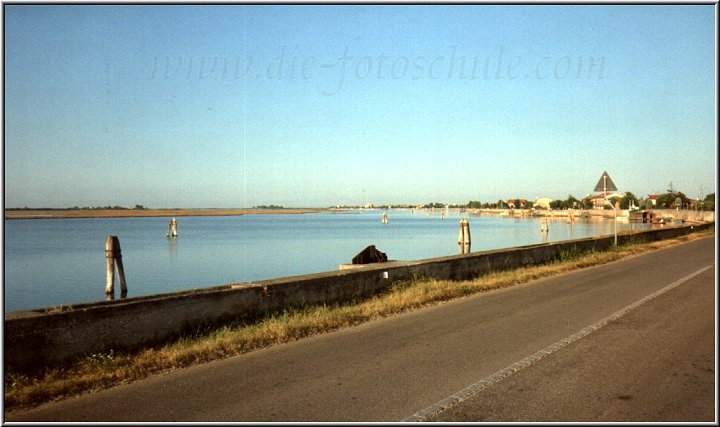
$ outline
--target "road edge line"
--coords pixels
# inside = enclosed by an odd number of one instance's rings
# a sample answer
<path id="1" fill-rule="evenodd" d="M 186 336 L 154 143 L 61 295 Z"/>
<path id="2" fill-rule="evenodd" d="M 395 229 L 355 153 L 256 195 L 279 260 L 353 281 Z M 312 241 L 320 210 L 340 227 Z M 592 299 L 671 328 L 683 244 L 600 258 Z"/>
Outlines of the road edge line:
<path id="1" fill-rule="evenodd" d="M 569 336 L 558 341 L 529 356 L 498 371 L 446 398 L 422 410 L 403 420 L 403 422 L 415 422 L 426 421 L 429 417 L 437 414 L 465 400 L 486 388 L 523 369 L 543 358 L 614 321 L 643 304 L 661 295 L 686 282 L 698 275 L 714 267 L 714 265 L 708 265 L 675 281 L 661 289 L 654 292 Z"/>

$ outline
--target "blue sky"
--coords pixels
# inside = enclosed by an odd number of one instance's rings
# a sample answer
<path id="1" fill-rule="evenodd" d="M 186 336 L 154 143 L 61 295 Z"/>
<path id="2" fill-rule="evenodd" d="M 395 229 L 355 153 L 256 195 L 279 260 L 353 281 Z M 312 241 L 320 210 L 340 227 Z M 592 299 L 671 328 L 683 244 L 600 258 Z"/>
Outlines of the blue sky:
<path id="1" fill-rule="evenodd" d="M 716 125 L 715 6 L 300 6 L 5 5 L 4 187 L 6 207 L 57 207 L 109 205 L 163 207 L 250 207 L 255 205 L 318 206 L 361 204 L 492 201 L 502 198 L 580 197 L 590 193 L 605 169 L 620 189 L 641 196 L 674 187 L 692 197 L 715 191 Z"/>

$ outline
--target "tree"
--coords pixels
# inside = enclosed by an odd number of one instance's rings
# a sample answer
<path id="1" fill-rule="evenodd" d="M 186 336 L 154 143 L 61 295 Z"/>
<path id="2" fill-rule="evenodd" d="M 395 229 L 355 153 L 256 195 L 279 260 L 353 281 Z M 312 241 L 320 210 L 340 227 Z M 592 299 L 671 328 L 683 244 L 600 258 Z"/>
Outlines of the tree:
<path id="1" fill-rule="evenodd" d="M 640 206 L 640 202 L 638 198 L 631 192 L 627 192 L 620 200 L 620 208 L 623 209 L 629 209 L 631 205 L 637 206 L 639 207 Z"/>
<path id="2" fill-rule="evenodd" d="M 656 208 L 663 209 L 673 209 L 677 207 L 683 208 L 677 205 L 676 199 L 680 199 L 681 204 L 687 204 L 689 201 L 688 197 L 682 192 L 676 191 L 660 194 L 657 199 L 657 203 Z"/>
<path id="3" fill-rule="evenodd" d="M 441 209 L 445 207 L 445 204 L 437 202 L 431 202 L 431 203 L 424 205 L 423 208 L 428 209 Z"/>
<path id="4" fill-rule="evenodd" d="M 552 201 L 549 204 L 550 209 L 564 209 L 567 207 L 566 202 L 562 200 L 557 199 Z"/>
<path id="5" fill-rule="evenodd" d="M 580 206 L 581 202 L 573 196 L 568 194 L 568 198 L 564 201 L 566 209 L 567 208 L 575 208 Z"/>
<path id="6" fill-rule="evenodd" d="M 672 194 L 673 193 L 665 193 L 658 196 L 656 200 L 656 207 L 659 208 L 669 208 L 672 203 L 674 203 L 674 198 Z"/>
<path id="7" fill-rule="evenodd" d="M 703 200 L 703 209 L 708 210 L 714 210 L 715 193 L 709 193 Z"/>
<path id="8" fill-rule="evenodd" d="M 690 198 L 686 196 L 683 192 L 676 192 L 676 198 L 680 198 L 682 203 L 682 206 L 678 206 L 682 209 L 682 208 L 686 208 L 689 204 L 690 202 Z"/>
<path id="9" fill-rule="evenodd" d="M 593 208 L 593 204 L 591 199 L 590 196 L 587 196 L 581 201 L 581 205 L 582 209 L 588 210 Z"/>
<path id="10" fill-rule="evenodd" d="M 483 206 L 481 202 L 479 201 L 469 201 L 467 205 L 467 208 L 475 209 L 479 209 Z"/>

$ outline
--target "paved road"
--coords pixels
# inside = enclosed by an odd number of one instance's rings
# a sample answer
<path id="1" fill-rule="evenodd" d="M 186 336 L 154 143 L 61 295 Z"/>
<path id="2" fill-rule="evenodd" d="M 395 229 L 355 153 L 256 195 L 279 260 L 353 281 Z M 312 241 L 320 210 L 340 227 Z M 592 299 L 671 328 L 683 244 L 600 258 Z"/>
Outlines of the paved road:
<path id="1" fill-rule="evenodd" d="M 714 269 L 709 269 L 681 286 L 659 296 L 593 333 L 483 390 L 468 399 L 428 419 L 434 421 L 522 422 L 526 421 L 645 422 L 715 422 L 715 333 L 712 319 L 714 315 Z"/>
<path id="2" fill-rule="evenodd" d="M 653 419 L 713 420 L 714 414 L 714 358 L 709 345 L 714 349 L 714 279 L 714 238 L 706 238 L 625 260 L 482 295 L 470 297 L 340 331 L 196 367 L 45 406 L 9 417 L 10 421 L 401 421 L 494 373 L 561 340 L 688 275 L 711 265 L 707 270 L 641 306 L 612 323 L 560 349 L 467 400 L 436 415 L 450 419 L 511 419 L 519 408 L 533 407 L 518 417 L 525 419 L 572 420 Z M 515 384 L 515 399 L 502 406 L 483 407 L 485 396 Z M 571 412 L 590 401 L 587 412 Z M 660 404 L 652 406 L 658 392 L 664 396 Z M 503 392 L 497 392 L 494 401 L 502 401 Z M 653 351 L 664 343 L 668 351 Z M 667 398 L 674 398 L 675 406 L 670 408 Z"/>

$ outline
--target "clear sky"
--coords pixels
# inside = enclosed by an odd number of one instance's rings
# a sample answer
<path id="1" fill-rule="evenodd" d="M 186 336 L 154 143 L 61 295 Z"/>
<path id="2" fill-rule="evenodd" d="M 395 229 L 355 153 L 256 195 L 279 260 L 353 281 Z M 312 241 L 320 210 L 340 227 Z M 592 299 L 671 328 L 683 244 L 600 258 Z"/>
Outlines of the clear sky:
<path id="1" fill-rule="evenodd" d="M 247 207 L 272 204 L 301 207 L 360 204 L 495 201 L 501 198 L 581 197 L 591 192 L 605 169 L 620 189 L 641 196 L 665 191 L 670 185 L 692 197 L 716 191 L 716 107 L 715 6 L 397 6 L 103 5 L 5 5 L 4 60 L 4 179 L 6 207 L 134 206 L 163 207 Z"/>

